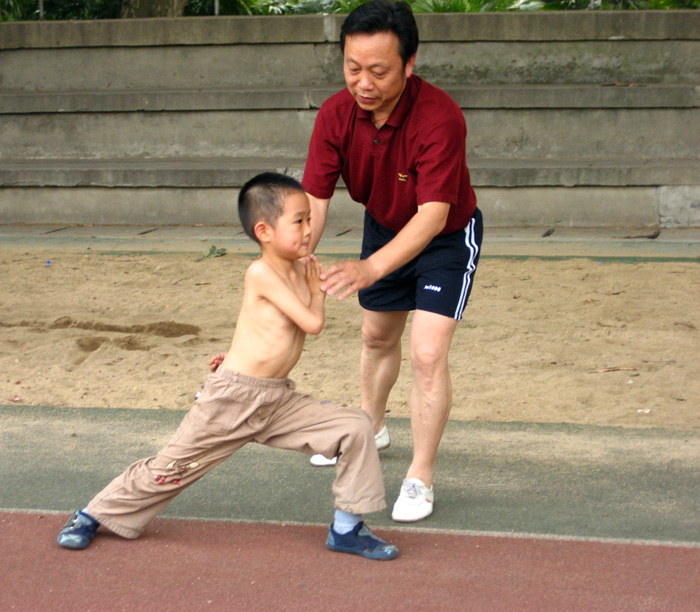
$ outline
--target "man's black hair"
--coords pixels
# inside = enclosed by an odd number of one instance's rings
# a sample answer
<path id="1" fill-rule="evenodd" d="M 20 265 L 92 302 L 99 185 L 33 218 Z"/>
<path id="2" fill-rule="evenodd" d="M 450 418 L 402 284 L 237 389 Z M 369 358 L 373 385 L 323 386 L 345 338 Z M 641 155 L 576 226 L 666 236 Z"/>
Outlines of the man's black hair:
<path id="1" fill-rule="evenodd" d="M 373 34 L 381 32 L 392 32 L 396 34 L 399 40 L 399 52 L 405 66 L 412 56 L 416 54 L 419 42 L 418 28 L 410 6 L 402 0 L 372 0 L 359 6 L 351 12 L 345 20 L 341 28 L 340 39 L 340 48 L 343 53 L 347 36 L 355 34 Z"/>
<path id="2" fill-rule="evenodd" d="M 289 192 L 304 192 L 304 188 L 297 180 L 290 176 L 273 172 L 266 172 L 258 175 L 247 181 L 240 191 L 238 199 L 238 213 L 243 228 L 246 234 L 255 241 L 259 243 L 254 230 L 255 224 L 262 220 L 274 227 L 278 219 L 282 215 L 284 208 L 284 199 Z"/>

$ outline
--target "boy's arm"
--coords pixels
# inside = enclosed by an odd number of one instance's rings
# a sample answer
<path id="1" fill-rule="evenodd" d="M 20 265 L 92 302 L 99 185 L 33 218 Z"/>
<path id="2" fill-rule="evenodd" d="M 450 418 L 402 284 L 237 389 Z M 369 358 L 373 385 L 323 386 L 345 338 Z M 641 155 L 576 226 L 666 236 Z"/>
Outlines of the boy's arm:
<path id="1" fill-rule="evenodd" d="M 309 257 L 306 263 L 306 280 L 312 296 L 308 307 L 301 299 L 279 276 L 272 268 L 262 262 L 258 265 L 251 265 L 248 272 L 258 294 L 271 302 L 286 316 L 296 324 L 303 332 L 316 335 L 321 332 L 325 319 L 324 303 L 325 295 L 320 288 L 320 266 L 315 257 Z"/>
<path id="2" fill-rule="evenodd" d="M 325 321 L 325 300 L 326 294 L 321 289 L 321 280 L 320 276 L 323 271 L 322 267 L 315 256 L 311 255 L 305 259 L 305 275 L 307 284 L 311 295 L 309 308 L 315 315 L 320 322 L 317 331 L 310 331 L 306 332 L 315 335 L 321 332 Z"/>

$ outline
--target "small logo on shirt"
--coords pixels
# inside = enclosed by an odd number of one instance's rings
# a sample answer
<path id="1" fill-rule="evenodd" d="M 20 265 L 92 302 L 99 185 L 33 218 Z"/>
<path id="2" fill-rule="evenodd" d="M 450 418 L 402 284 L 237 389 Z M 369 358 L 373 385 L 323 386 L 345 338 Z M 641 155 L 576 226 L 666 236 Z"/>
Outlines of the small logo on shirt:
<path id="1" fill-rule="evenodd" d="M 398 173 L 398 178 L 399 182 L 407 182 L 408 180 L 408 175 L 406 174 Z"/>
<path id="2" fill-rule="evenodd" d="M 432 285 L 425 285 L 423 290 L 427 290 L 437 292 L 439 293 L 441 291 L 441 287 L 440 286 Z"/>

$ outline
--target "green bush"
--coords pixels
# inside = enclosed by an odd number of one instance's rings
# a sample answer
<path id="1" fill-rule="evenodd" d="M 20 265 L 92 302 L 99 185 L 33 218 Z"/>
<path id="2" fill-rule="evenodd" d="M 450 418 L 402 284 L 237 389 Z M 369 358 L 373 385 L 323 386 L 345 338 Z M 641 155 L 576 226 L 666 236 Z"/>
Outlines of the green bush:
<path id="1" fill-rule="evenodd" d="M 593 0 L 595 9 L 608 10 L 665 10 L 700 9 L 700 0 Z M 544 0 L 544 10 L 585 10 L 591 8 L 591 0 Z"/>
<path id="2" fill-rule="evenodd" d="M 121 0 L 44 0 L 44 18 L 54 20 L 93 19 L 108 19 L 119 18 L 121 13 Z M 27 20 L 39 20 L 39 0 L 0 0 L 0 20 L 4 21 Z"/>
<path id="3" fill-rule="evenodd" d="M 446 13 L 535 10 L 588 10 L 594 1 L 594 7 L 604 10 L 623 10 L 646 9 L 650 10 L 673 9 L 700 9 L 700 0 L 407 0 L 415 13 Z M 251 14 L 291 14 L 314 13 L 347 13 L 368 0 L 245 0 L 251 3 Z"/>
<path id="4" fill-rule="evenodd" d="M 252 14 L 250 6 L 252 4 L 246 0 L 220 0 L 219 7 L 219 15 L 248 15 Z M 214 0 L 190 0 L 185 7 L 185 16 L 211 16 L 215 14 L 215 4 Z"/>
<path id="5" fill-rule="evenodd" d="M 39 8 L 37 0 L 0 0 L 0 21 L 10 21 L 21 20 L 38 19 Z"/>
<path id="6" fill-rule="evenodd" d="M 700 9 L 700 0 L 408 0 L 415 13 L 441 13 L 528 10 L 589 10 L 593 1 L 593 7 L 602 10 L 653 10 Z M 220 0 L 220 15 L 265 15 L 347 13 L 368 0 Z M 122 0 L 44 0 L 44 19 L 107 19 L 120 17 Z M 39 0 L 0 0 L 0 21 L 29 20 L 39 20 Z M 214 0 L 189 0 L 185 9 L 185 15 L 192 16 L 214 15 Z"/>

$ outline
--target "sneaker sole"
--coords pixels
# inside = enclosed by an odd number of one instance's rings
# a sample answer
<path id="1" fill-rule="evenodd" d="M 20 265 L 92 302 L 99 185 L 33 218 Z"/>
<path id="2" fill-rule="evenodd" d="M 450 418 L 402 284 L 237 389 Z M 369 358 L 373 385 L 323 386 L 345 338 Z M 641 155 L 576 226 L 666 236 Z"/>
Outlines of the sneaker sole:
<path id="1" fill-rule="evenodd" d="M 79 542 L 72 542 L 68 540 L 62 540 L 60 537 L 57 541 L 58 545 L 66 549 L 73 550 L 82 550 L 88 547 L 90 542 L 85 543 L 83 542 L 77 543 Z"/>
<path id="2" fill-rule="evenodd" d="M 375 560 L 386 561 L 394 559 L 398 556 L 398 549 L 394 549 L 389 555 L 375 556 L 370 553 L 361 552 L 356 550 L 347 548 L 334 546 L 327 544 L 328 549 L 334 552 L 339 552 L 349 554 L 354 554 L 368 559 Z"/>
<path id="3" fill-rule="evenodd" d="M 427 513 L 416 516 L 401 516 L 400 514 L 396 515 L 392 511 L 392 520 L 396 522 L 402 523 L 406 523 L 415 522 L 422 520 L 432 515 L 433 511 L 433 505 L 434 504 L 430 503 L 429 511 Z"/>

